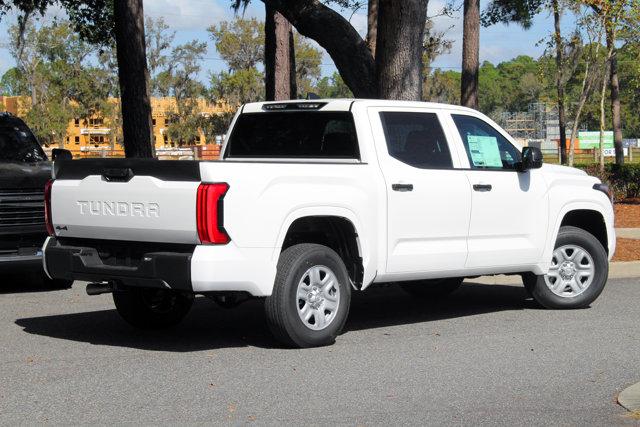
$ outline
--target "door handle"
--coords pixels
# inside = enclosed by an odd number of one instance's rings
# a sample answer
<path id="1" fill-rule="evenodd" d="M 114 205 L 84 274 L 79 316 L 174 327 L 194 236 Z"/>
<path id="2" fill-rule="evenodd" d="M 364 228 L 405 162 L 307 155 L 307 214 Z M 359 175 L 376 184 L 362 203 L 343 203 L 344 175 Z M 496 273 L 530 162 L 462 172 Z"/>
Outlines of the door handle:
<path id="1" fill-rule="evenodd" d="M 413 191 L 413 184 L 392 184 L 392 188 L 394 191 L 405 192 L 409 191 Z"/>
<path id="2" fill-rule="evenodd" d="M 487 192 L 492 190 L 492 185 L 490 184 L 474 184 L 473 187 L 474 191 L 483 192 Z"/>

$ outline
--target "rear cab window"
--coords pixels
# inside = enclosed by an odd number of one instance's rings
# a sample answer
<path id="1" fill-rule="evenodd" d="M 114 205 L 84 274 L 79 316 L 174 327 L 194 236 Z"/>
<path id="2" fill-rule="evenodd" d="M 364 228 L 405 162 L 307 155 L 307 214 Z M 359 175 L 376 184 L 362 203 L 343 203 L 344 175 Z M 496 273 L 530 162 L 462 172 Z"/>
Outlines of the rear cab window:
<path id="1" fill-rule="evenodd" d="M 277 159 L 281 158 L 306 159 L 350 159 L 359 160 L 360 156 L 357 136 L 352 113 L 347 111 L 300 111 L 282 111 L 247 113 L 240 114 L 232 130 L 225 152 L 225 158 L 254 158 Z"/>

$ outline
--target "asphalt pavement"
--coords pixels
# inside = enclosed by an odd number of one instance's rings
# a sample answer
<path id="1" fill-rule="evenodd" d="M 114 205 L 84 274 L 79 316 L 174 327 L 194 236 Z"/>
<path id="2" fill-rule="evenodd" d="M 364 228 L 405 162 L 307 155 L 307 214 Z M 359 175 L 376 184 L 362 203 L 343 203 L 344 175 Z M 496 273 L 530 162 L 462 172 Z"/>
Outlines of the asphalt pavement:
<path id="1" fill-rule="evenodd" d="M 465 283 L 458 292 L 437 303 L 414 300 L 395 287 L 379 287 L 355 296 L 345 331 L 334 346 L 307 350 L 280 349 L 266 328 L 261 302 L 256 300 L 231 310 L 221 308 L 201 297 L 181 326 L 169 331 L 145 333 L 130 328 L 116 315 L 110 295 L 88 297 L 81 282 L 65 292 L 30 289 L 17 278 L 1 285 L 0 296 L 0 424 L 204 424 L 309 425 L 465 425 L 488 424 L 519 425 L 640 425 L 616 401 L 617 393 L 640 380 L 640 279 L 611 279 L 599 300 L 586 310 L 550 311 L 537 308 L 520 285 Z"/>

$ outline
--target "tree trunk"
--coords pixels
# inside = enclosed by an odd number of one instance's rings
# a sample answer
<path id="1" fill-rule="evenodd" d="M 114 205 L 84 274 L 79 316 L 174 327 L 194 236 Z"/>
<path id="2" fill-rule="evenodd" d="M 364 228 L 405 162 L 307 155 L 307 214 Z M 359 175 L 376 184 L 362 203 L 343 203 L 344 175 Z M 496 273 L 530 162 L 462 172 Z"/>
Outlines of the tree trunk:
<path id="1" fill-rule="evenodd" d="M 422 57 L 424 32 L 428 0 L 405 0 L 401 2 L 393 0 L 380 0 L 376 48 L 376 64 L 379 95 L 382 99 L 421 100 L 422 90 Z"/>
<path id="2" fill-rule="evenodd" d="M 552 0 L 554 20 L 554 36 L 556 51 L 556 55 L 555 59 L 556 65 L 556 81 L 557 95 L 558 115 L 559 137 L 559 145 L 561 164 L 567 164 L 566 139 L 566 131 L 565 102 L 563 71 L 563 47 L 560 24 L 560 13 L 559 0 Z"/>
<path id="3" fill-rule="evenodd" d="M 149 80 L 149 74 L 147 66 L 144 27 L 143 0 L 114 0 L 115 33 L 117 53 L 119 82 L 121 98 L 122 123 L 125 154 L 126 157 L 154 157 L 155 152 L 152 142 L 152 125 Z"/>
<path id="4" fill-rule="evenodd" d="M 606 43 L 611 53 L 610 62 L 610 76 L 609 84 L 610 88 L 611 106 L 612 117 L 614 137 L 615 156 L 616 164 L 621 165 L 624 163 L 624 153 L 622 141 L 623 137 L 622 133 L 621 114 L 617 60 L 617 51 L 615 45 L 616 36 L 615 31 L 611 26 L 607 26 L 606 37 Z"/>
<path id="5" fill-rule="evenodd" d="M 367 34 L 366 43 L 374 58 L 376 54 L 377 29 L 378 21 L 378 0 L 368 0 L 368 11 L 367 30 Z"/>
<path id="6" fill-rule="evenodd" d="M 469 107 L 474 109 L 478 109 L 478 92 L 479 58 L 480 7 L 479 0 L 464 0 L 463 23 L 462 71 L 461 84 L 461 105 Z"/>
<path id="7" fill-rule="evenodd" d="M 298 95 L 296 64 L 295 47 L 294 32 L 293 27 L 289 23 L 289 58 L 290 70 L 289 74 L 290 80 L 290 99 L 297 99 Z"/>
<path id="8" fill-rule="evenodd" d="M 292 98 L 291 83 L 290 43 L 291 25 L 284 16 L 267 4 L 266 9 L 265 34 L 265 92 L 267 101 L 280 100 L 288 100 Z"/>
<path id="9" fill-rule="evenodd" d="M 583 79 L 579 101 L 570 136 L 569 143 L 569 161 L 568 159 L 569 166 L 573 167 L 574 163 L 575 146 L 574 141 L 576 137 L 580 118 L 584 107 L 591 91 L 592 85 L 592 79 L 590 75 L 591 63 L 590 57 L 588 57 L 585 67 L 585 73 Z M 599 41 L 596 45 L 594 60 L 597 59 L 600 46 Z"/>
<path id="10" fill-rule="evenodd" d="M 264 0 L 265 4 L 272 7 L 281 13 L 295 26 L 299 33 L 314 40 L 329 53 L 345 83 L 357 98 L 377 98 L 377 86 L 374 59 L 365 42 L 352 25 L 338 13 L 317 0 Z"/>
<path id="11" fill-rule="evenodd" d="M 604 172 L 604 145 L 605 119 L 605 99 L 607 83 L 607 76 L 609 72 L 610 58 L 610 53 L 608 53 L 606 62 L 605 63 L 605 67 L 600 94 L 600 124 L 599 147 L 599 168 L 600 172 Z"/>
<path id="12" fill-rule="evenodd" d="M 32 78 L 31 81 L 31 108 L 35 107 L 37 104 L 38 99 L 37 97 L 37 93 L 35 81 L 35 78 Z"/>

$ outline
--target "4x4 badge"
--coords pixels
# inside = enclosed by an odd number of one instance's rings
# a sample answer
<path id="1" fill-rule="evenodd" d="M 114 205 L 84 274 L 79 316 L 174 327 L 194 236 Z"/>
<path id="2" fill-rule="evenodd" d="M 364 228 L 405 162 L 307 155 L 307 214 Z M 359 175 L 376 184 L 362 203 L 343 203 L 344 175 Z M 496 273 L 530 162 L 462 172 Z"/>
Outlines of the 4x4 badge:
<path id="1" fill-rule="evenodd" d="M 68 231 L 68 230 L 67 226 L 56 226 L 55 229 L 57 230 L 61 230 Z"/>

